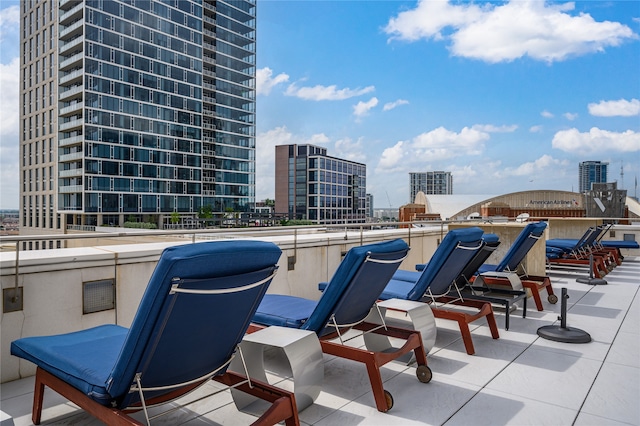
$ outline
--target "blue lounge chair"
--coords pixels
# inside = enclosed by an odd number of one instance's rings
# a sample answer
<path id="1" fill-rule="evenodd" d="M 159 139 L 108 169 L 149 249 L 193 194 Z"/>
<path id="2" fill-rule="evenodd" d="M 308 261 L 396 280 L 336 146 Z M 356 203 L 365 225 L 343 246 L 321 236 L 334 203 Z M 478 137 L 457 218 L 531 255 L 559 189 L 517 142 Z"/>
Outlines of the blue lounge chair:
<path id="1" fill-rule="evenodd" d="M 430 260 L 424 267 L 421 272 L 417 271 L 398 270 L 382 292 L 380 299 L 385 300 L 393 298 L 430 303 L 435 302 L 472 307 L 479 310 L 475 314 L 457 310 L 447 309 L 432 303 L 432 309 L 435 317 L 457 321 L 459 325 L 466 351 L 471 355 L 475 352 L 468 324 L 482 317 L 486 317 L 493 338 L 498 339 L 499 335 L 491 303 L 485 301 L 464 299 L 449 296 L 450 291 L 466 266 L 476 255 L 482 246 L 483 230 L 477 227 L 450 230 L 438 247 Z"/>
<path id="2" fill-rule="evenodd" d="M 495 251 L 500 244 L 499 237 L 495 234 L 488 233 L 482 235 L 482 246 L 478 252 L 464 268 L 455 283 L 455 289 L 450 292 L 449 296 L 459 296 L 464 299 L 487 301 L 495 305 L 501 305 L 505 310 L 505 329 L 509 330 L 511 306 L 515 303 L 521 301 L 523 302 L 522 317 L 526 318 L 527 292 L 519 288 L 507 288 L 503 286 L 492 287 L 488 286 L 481 280 L 475 280 L 475 275 L 480 267 Z"/>
<path id="3" fill-rule="evenodd" d="M 548 223 L 540 221 L 528 223 L 522 230 L 511 245 L 498 265 L 484 264 L 477 271 L 486 276 L 485 282 L 489 284 L 509 284 L 508 279 L 490 276 L 489 272 L 518 272 L 524 288 L 529 289 L 536 305 L 538 312 L 544 309 L 539 293 L 545 288 L 548 295 L 547 300 L 553 304 L 557 302 L 557 296 L 554 294 L 550 278 L 547 276 L 541 276 L 531 275 L 526 272 L 522 263 L 531 249 L 542 237 Z"/>
<path id="4" fill-rule="evenodd" d="M 24 338 L 11 342 L 11 354 L 37 364 L 32 423 L 40 424 L 44 389 L 47 385 L 106 424 L 142 424 L 126 413 L 143 410 L 148 425 L 150 420 L 147 407 L 164 403 L 184 395 L 213 378 L 221 383 L 237 386 L 242 390 L 273 403 L 256 424 L 271 424 L 284 420 L 290 425 L 299 424 L 294 396 L 265 383 L 248 382 L 244 377 L 227 369 L 256 309 L 275 273 L 281 250 L 272 243 L 253 241 L 230 241 L 191 244 L 172 247 L 164 250 L 151 277 L 130 329 L 116 325 L 106 325 L 67 334 Z"/>
<path id="5" fill-rule="evenodd" d="M 603 264 L 607 271 L 611 271 L 616 265 L 622 264 L 622 256 L 619 249 L 613 245 L 606 247 L 600 242 L 611 225 L 607 226 L 600 225 L 595 227 L 589 227 L 581 239 L 549 239 L 546 244 L 547 252 L 551 254 L 554 259 L 561 257 L 565 258 L 572 257 L 578 259 L 582 258 L 587 259 L 591 255 L 602 258 Z"/>
<path id="6" fill-rule="evenodd" d="M 611 255 L 608 253 L 604 255 L 593 253 L 591 246 L 594 243 L 601 231 L 596 227 L 589 227 L 585 232 L 582 237 L 577 240 L 567 239 L 549 239 L 546 243 L 546 251 L 547 261 L 549 264 L 570 265 L 582 265 L 589 266 L 594 277 L 603 278 L 613 267 Z"/>
<path id="7" fill-rule="evenodd" d="M 344 258 L 318 301 L 288 295 L 266 294 L 253 319 L 257 329 L 267 326 L 280 326 L 313 331 L 319 338 L 323 353 L 329 354 L 365 363 L 367 368 L 377 409 L 382 412 L 388 411 L 393 405 L 393 399 L 390 393 L 384 390 L 380 370 L 381 366 L 411 351 L 415 354 L 418 366 L 417 375 L 422 382 L 428 382 L 431 378 L 431 370 L 427 367 L 426 355 L 419 332 L 389 326 L 385 328 L 364 321 L 374 305 L 383 289 L 406 255 L 409 248 L 405 242 L 400 239 L 386 242 L 361 246 L 350 249 Z M 403 346 L 395 351 L 387 353 L 369 351 L 347 345 L 342 342 L 342 334 L 349 329 L 375 333 L 400 338 L 406 341 Z"/>

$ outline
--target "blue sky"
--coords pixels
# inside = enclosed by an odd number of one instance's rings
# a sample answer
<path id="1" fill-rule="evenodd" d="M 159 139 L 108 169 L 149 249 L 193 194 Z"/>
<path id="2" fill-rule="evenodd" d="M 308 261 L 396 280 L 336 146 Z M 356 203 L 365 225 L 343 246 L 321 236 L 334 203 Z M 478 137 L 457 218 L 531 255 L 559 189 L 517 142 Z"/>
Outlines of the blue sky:
<path id="1" fill-rule="evenodd" d="M 590 159 L 610 162 L 609 180 L 635 194 L 635 180 L 640 173 L 640 1 L 589 1 L 567 2 L 522 1 L 298 1 L 258 0 L 256 200 L 274 197 L 274 145 L 292 143 L 311 143 L 326 147 L 329 154 L 367 164 L 367 191 L 375 196 L 375 207 L 398 206 L 409 202 L 409 172 L 451 170 L 455 194 L 498 194 L 535 189 L 578 190 L 578 162 Z M 19 23 L 15 2 L 1 1 L 0 6 L 0 85 L 1 188 L 0 208 L 17 207 L 18 179 L 17 66 Z"/>

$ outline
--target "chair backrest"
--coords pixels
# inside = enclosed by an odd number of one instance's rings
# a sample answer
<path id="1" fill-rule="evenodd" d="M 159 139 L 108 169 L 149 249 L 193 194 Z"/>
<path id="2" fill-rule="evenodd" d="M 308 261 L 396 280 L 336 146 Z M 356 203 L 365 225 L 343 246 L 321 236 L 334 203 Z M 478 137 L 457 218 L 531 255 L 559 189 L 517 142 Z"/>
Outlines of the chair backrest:
<path id="1" fill-rule="evenodd" d="M 414 286 L 408 294 L 407 299 L 416 301 L 422 299 L 428 288 L 435 294 L 444 294 L 458 277 L 464 268 L 476 254 L 481 247 L 483 230 L 477 227 L 450 230 L 440 244 L 420 275 Z"/>
<path id="2" fill-rule="evenodd" d="M 541 237 L 548 223 L 542 221 L 540 222 L 533 222 L 526 225 L 512 244 L 500 263 L 496 267 L 496 272 L 511 271 L 515 271 L 531 249 Z"/>
<path id="3" fill-rule="evenodd" d="M 599 236 L 597 238 L 597 242 L 600 246 L 601 241 L 609 230 L 613 225 L 613 223 L 611 223 L 604 225 L 600 225 L 599 228 L 601 228 L 601 232 Z"/>
<path id="4" fill-rule="evenodd" d="M 406 255 L 409 249 L 408 245 L 400 239 L 351 248 L 347 253 L 324 290 L 317 304 L 315 309 L 301 328 L 313 331 L 321 336 L 336 329 L 326 327 L 333 316 L 338 324 L 343 325 L 356 323 L 365 318 Z"/>
<path id="5" fill-rule="evenodd" d="M 139 374 L 144 388 L 168 387 L 196 380 L 214 372 L 223 374 L 246 330 L 276 271 L 281 251 L 276 245 L 268 242 L 235 240 L 200 243 L 171 247 L 164 251 L 151 277 L 107 385 L 110 394 L 123 408 L 139 401 L 138 393 L 129 391 L 134 379 Z M 145 400 L 166 393 L 173 389 L 145 392 Z"/>
<path id="6" fill-rule="evenodd" d="M 601 236 L 603 236 L 605 231 L 605 227 L 603 226 L 596 226 L 593 231 L 584 242 L 584 248 L 590 248 L 596 245 L 597 245 L 598 242 Z"/>
<path id="7" fill-rule="evenodd" d="M 461 288 L 468 284 L 473 276 L 475 275 L 478 270 L 486 261 L 497 248 L 500 244 L 499 237 L 495 234 L 483 234 L 481 247 L 476 254 L 466 266 L 465 266 L 460 275 L 456 280 L 456 285 Z"/>
<path id="8" fill-rule="evenodd" d="M 573 253 L 582 250 L 585 246 L 588 240 L 593 236 L 596 231 L 596 227 L 589 227 L 585 232 L 581 238 L 576 241 L 574 245 L 569 251 Z"/>

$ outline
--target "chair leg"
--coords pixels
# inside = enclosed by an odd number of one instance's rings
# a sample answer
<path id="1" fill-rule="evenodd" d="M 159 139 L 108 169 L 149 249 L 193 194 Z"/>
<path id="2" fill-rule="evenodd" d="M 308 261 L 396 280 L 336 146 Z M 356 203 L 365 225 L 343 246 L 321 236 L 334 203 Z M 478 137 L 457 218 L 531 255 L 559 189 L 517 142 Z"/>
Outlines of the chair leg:
<path id="1" fill-rule="evenodd" d="M 384 389 L 383 381 L 382 380 L 379 366 L 376 361 L 374 356 L 366 361 L 366 366 L 372 389 L 377 409 L 381 412 L 387 412 L 391 407 L 388 406 L 385 396 Z"/>
<path id="2" fill-rule="evenodd" d="M 544 309 L 540 296 L 539 292 L 540 290 L 538 287 L 537 283 L 533 282 L 523 282 L 523 286 L 528 289 L 529 289 L 534 300 L 534 302 L 538 311 L 543 311 Z"/>
<path id="3" fill-rule="evenodd" d="M 34 425 L 39 425 L 41 421 L 41 417 L 43 406 L 43 401 L 45 385 L 41 380 L 41 370 L 38 368 L 36 373 L 35 384 L 33 399 L 32 417 L 32 421 Z"/>
<path id="4" fill-rule="evenodd" d="M 284 421 L 286 426 L 298 426 L 300 425 L 295 406 L 292 409 L 291 403 L 293 396 L 283 396 L 272 403 L 269 409 L 257 420 L 251 426 L 268 425 L 273 425 L 282 421 L 282 413 L 283 411 L 291 413 Z"/>
<path id="5" fill-rule="evenodd" d="M 492 309 L 491 312 L 486 315 L 487 322 L 490 329 L 491 333 L 493 339 L 498 339 L 499 337 L 499 333 L 497 323 Z"/>
<path id="6" fill-rule="evenodd" d="M 458 322 L 463 341 L 467 354 L 471 355 L 475 355 L 475 349 L 473 343 L 472 338 L 468 324 L 462 318 L 456 322 Z"/>
<path id="7" fill-rule="evenodd" d="M 121 410 L 104 406 L 89 398 L 82 392 L 67 383 L 44 370 L 38 368 L 36 374 L 36 385 L 34 391 L 34 399 L 33 420 L 34 424 L 40 424 L 40 416 L 42 409 L 42 398 L 44 386 L 47 386 L 78 406 L 89 414 L 106 424 L 113 426 L 142 426 L 142 424 Z M 34 404 L 39 404 L 38 409 Z"/>

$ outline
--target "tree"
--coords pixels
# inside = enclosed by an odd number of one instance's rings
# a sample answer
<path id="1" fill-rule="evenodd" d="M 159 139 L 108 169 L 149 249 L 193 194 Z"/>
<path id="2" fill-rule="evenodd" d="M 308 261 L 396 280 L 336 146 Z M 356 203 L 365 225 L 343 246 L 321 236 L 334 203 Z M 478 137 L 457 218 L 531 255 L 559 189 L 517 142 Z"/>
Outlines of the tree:
<path id="1" fill-rule="evenodd" d="M 211 205 L 204 205 L 206 206 L 201 206 L 198 212 L 198 217 L 201 219 L 209 219 L 213 217 Z"/>
<path id="2" fill-rule="evenodd" d="M 175 211 L 171 213 L 170 217 L 171 223 L 175 225 L 175 224 L 179 223 L 180 219 L 180 214 L 177 212 Z"/>

